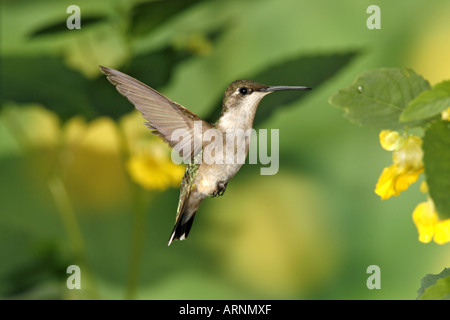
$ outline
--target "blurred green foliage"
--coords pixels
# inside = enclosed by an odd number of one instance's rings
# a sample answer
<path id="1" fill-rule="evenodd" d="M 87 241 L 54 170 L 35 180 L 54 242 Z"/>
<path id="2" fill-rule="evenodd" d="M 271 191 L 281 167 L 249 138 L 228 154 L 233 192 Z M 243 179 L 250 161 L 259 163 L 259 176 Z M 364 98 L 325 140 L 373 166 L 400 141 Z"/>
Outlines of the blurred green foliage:
<path id="1" fill-rule="evenodd" d="M 418 295 L 417 299 L 424 300 L 449 300 L 450 298 L 448 292 L 450 292 L 450 269 L 446 268 L 436 275 L 432 274 L 428 274 L 423 278 L 421 282 L 421 286 L 418 291 Z"/>
<path id="2" fill-rule="evenodd" d="M 381 3 L 382 30 L 368 30 L 366 25 L 368 1 L 223 1 L 153 1 L 80 1 L 82 30 L 62 30 L 71 1 L 52 0 L 30 1 L 1 1 L 0 20 L 0 298 L 60 298 L 223 299 L 414 299 L 422 277 L 428 273 L 437 273 L 450 263 L 447 246 L 420 244 L 410 215 L 421 194 L 416 186 L 394 201 L 381 202 L 373 192 L 375 181 L 389 157 L 378 145 L 377 131 L 350 125 L 327 101 L 329 96 L 352 81 L 363 70 L 388 66 L 410 67 L 433 83 L 442 81 L 441 73 L 450 74 L 448 63 L 434 44 L 448 38 L 450 6 L 445 0 Z M 124 71 L 205 118 L 213 120 L 227 83 L 240 78 L 252 78 L 271 85 L 306 85 L 314 88 L 306 95 L 275 94 L 262 103 L 256 119 L 258 127 L 280 128 L 280 172 L 273 176 L 259 176 L 259 165 L 246 165 L 230 183 L 225 196 L 204 202 L 188 240 L 167 247 L 167 241 L 175 216 L 179 190 L 144 191 L 130 181 L 124 168 L 123 152 L 116 147 L 116 126 L 132 109 L 99 72 L 99 64 Z M 72 214 L 63 215 L 48 183 L 56 175 L 61 179 Z M 71 264 L 81 265 L 84 290 L 67 290 L 65 268 Z M 382 290 L 366 289 L 366 267 L 373 264 L 381 267 Z M 141 221 L 145 231 L 140 241 L 139 269 L 131 269 L 136 222 Z M 132 270 L 139 281 L 133 296 L 129 294 Z M 146 212 L 140 220 L 134 214 L 136 205 Z M 77 123 L 85 137 L 77 140 L 74 128 Z M 61 141 L 82 141 L 64 145 Z"/>

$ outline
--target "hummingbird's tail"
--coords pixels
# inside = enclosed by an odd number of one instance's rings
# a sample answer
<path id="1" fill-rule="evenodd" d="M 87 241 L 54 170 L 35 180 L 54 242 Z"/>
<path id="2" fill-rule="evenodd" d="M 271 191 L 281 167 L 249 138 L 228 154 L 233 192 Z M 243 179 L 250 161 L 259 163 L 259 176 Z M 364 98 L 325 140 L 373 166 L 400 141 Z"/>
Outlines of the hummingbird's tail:
<path id="1" fill-rule="evenodd" d="M 186 193 L 182 193 L 180 200 L 176 222 L 168 243 L 169 247 L 173 240 L 185 240 L 188 236 L 193 223 L 194 218 L 198 208 L 200 204 L 205 197 L 204 195 L 197 192 L 191 192 L 190 191 Z"/>
<path id="2" fill-rule="evenodd" d="M 169 247 L 173 240 L 184 240 L 187 238 L 193 223 L 195 215 L 195 213 L 188 215 L 184 212 L 182 212 L 177 220 L 170 237 L 168 244 Z"/>
<path id="3" fill-rule="evenodd" d="M 168 243 L 168 247 L 175 240 L 184 240 L 187 238 L 193 223 L 195 215 L 200 204 L 206 196 L 206 195 L 198 191 L 194 182 L 199 165 L 190 165 L 188 164 L 183 178 L 181 183 L 179 203 L 177 209 L 176 221 Z"/>

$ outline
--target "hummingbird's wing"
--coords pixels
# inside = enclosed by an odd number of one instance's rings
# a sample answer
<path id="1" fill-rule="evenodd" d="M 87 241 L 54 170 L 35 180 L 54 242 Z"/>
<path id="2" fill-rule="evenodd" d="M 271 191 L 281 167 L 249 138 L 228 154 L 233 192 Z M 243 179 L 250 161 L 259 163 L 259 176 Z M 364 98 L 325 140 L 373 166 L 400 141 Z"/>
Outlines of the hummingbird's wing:
<path id="1" fill-rule="evenodd" d="M 180 140 L 180 136 L 172 136 L 175 130 L 180 129 L 185 130 L 177 132 L 184 132 L 190 137 L 182 139 L 181 143 L 177 147 L 181 157 L 188 161 L 193 159 L 202 149 L 202 136 L 203 132 L 213 127 L 208 122 L 204 121 L 192 112 L 180 105 L 172 101 L 153 89 L 141 82 L 119 71 L 106 67 L 100 66 L 102 71 L 121 94 L 125 96 L 142 114 L 147 121 L 147 126 L 151 129 L 153 133 L 159 136 L 173 148 Z M 201 124 L 201 130 L 194 130 L 194 123 Z M 182 154 L 184 150 L 189 150 L 190 154 Z M 194 143 L 194 139 L 199 139 L 200 143 Z M 190 147 L 184 148 L 190 143 Z"/>

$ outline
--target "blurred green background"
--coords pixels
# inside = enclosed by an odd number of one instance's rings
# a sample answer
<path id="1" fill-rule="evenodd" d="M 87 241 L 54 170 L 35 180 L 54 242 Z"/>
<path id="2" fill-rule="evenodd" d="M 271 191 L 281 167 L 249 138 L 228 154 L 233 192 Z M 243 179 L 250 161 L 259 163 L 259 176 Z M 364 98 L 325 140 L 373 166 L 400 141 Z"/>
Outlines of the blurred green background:
<path id="1" fill-rule="evenodd" d="M 374 193 L 375 184 L 383 168 L 391 164 L 391 154 L 380 147 L 377 130 L 359 127 L 343 119 L 341 111 L 328 105 L 328 98 L 337 90 L 350 84 L 362 70 L 381 67 L 410 67 L 434 84 L 450 76 L 450 3 L 446 1 L 297 1 L 291 0 L 217 1 L 43 1 L 2 1 L 0 12 L 1 66 L 0 153 L 0 297 L 22 299 L 127 299 L 415 299 L 421 278 L 428 273 L 438 273 L 450 264 L 448 245 L 421 244 L 410 215 L 417 204 L 425 199 L 417 183 L 397 197 L 383 202 Z M 246 164 L 228 186 L 225 196 L 206 200 L 200 208 L 188 240 L 166 246 L 174 222 L 179 193 L 177 183 L 166 183 L 145 189 L 131 180 L 126 163 L 133 154 L 132 141 L 147 140 L 157 144 L 127 101 L 116 92 L 99 71 L 98 64 L 119 69 L 148 84 L 205 119 L 215 119 L 225 87 L 234 80 L 245 77 L 272 85 L 311 85 L 314 90 L 300 95 L 274 94 L 260 105 L 255 128 L 280 129 L 280 170 L 275 176 L 260 176 L 260 165 Z M 66 289 L 66 267 L 73 264 L 81 266 L 82 290 Z M 66 29 L 67 7 L 73 3 L 81 8 L 81 30 Z M 381 30 L 368 30 L 366 8 L 373 3 L 381 7 Z M 381 267 L 381 290 L 368 290 L 366 268 L 374 264 Z M 150 172 L 158 177 L 160 163 L 149 157 Z M 168 157 L 170 150 L 158 143 L 158 149 Z"/>

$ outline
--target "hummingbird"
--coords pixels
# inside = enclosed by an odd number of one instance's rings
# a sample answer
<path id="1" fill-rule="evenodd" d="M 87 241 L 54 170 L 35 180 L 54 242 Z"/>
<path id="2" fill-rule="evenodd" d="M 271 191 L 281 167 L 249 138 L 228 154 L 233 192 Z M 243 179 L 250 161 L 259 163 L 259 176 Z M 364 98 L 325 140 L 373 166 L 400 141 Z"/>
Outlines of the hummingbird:
<path id="1" fill-rule="evenodd" d="M 184 154 L 184 149 L 179 151 L 180 156 L 187 161 L 186 170 L 180 186 L 180 194 L 174 226 L 168 242 L 168 247 L 175 240 L 185 240 L 189 235 L 197 210 L 204 199 L 208 197 L 215 197 L 223 195 L 230 179 L 234 177 L 244 163 L 237 161 L 230 161 L 214 163 L 196 161 L 202 154 L 208 144 L 202 137 L 207 130 L 216 130 L 221 134 L 213 140 L 215 144 L 225 144 L 227 135 L 230 131 L 239 129 L 245 131 L 252 129 L 256 111 L 262 98 L 275 91 L 292 90 L 310 90 L 311 88 L 303 86 L 269 86 L 250 80 L 235 80 L 227 88 L 224 95 L 221 114 L 218 120 L 212 124 L 203 120 L 198 116 L 179 104 L 171 100 L 150 87 L 130 76 L 114 69 L 100 66 L 101 70 L 120 93 L 128 99 L 142 115 L 146 122 L 147 127 L 155 134 L 160 137 L 174 149 L 180 141 L 172 134 L 177 130 L 185 130 L 193 139 L 189 140 L 192 147 Z M 240 147 L 244 154 L 244 159 L 248 154 L 250 139 L 245 139 Z M 196 124 L 201 126 L 201 130 L 196 130 Z M 196 139 L 202 143 L 191 143 Z M 238 152 L 235 147 L 233 153 Z"/>

